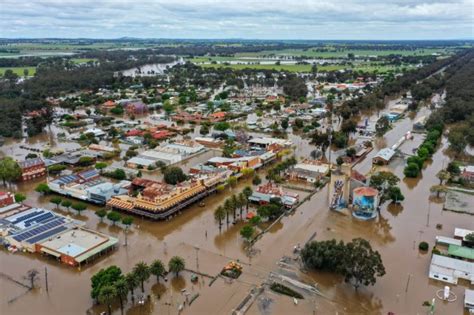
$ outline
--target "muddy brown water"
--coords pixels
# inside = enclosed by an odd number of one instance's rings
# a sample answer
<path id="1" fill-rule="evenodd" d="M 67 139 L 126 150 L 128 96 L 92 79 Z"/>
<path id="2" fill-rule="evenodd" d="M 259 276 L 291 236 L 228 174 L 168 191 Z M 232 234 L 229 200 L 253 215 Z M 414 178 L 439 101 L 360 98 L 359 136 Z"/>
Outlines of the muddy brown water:
<path id="1" fill-rule="evenodd" d="M 91 276 L 102 268 L 115 264 L 127 273 L 139 261 L 150 262 L 157 258 L 167 262 L 171 256 L 178 254 L 184 256 L 188 268 L 215 276 L 229 259 L 238 259 L 244 264 L 244 272 L 238 280 L 228 283 L 220 278 L 209 288 L 210 278 L 200 276 L 197 284 L 191 284 L 189 271 L 177 277 L 170 275 L 168 281 L 157 282 L 152 276 L 146 284 L 144 305 L 134 304 L 128 298 L 126 314 L 178 314 L 178 304 L 185 302 L 184 288 L 191 295 L 200 294 L 191 306 L 184 309 L 184 314 L 229 314 L 243 299 L 252 287 L 263 282 L 270 271 L 278 270 L 276 263 L 283 255 L 291 255 L 293 245 L 304 242 L 316 231 L 318 240 L 335 238 L 348 241 L 356 237 L 366 238 L 381 253 L 387 274 L 378 280 L 375 286 L 355 290 L 340 278 L 331 274 L 316 272 L 299 275 L 309 283 L 316 283 L 325 296 L 302 300 L 296 307 L 290 298 L 267 292 L 272 301 L 269 308 L 271 314 L 309 314 L 315 310 L 315 314 L 385 314 L 390 311 L 400 314 L 425 314 L 427 309 L 422 306 L 423 301 L 432 299 L 444 283 L 428 280 L 430 254 L 419 253 L 417 246 L 423 239 L 433 247 L 435 235 L 452 236 L 455 227 L 474 229 L 474 219 L 469 215 L 443 211 L 441 201 L 430 197 L 429 187 L 437 182 L 436 173 L 449 161 L 443 150 L 448 146 L 444 138 L 442 144 L 430 162 L 426 164 L 421 177 L 416 179 L 403 179 L 400 184 L 405 200 L 401 205 L 387 205 L 382 208 L 379 218 L 373 221 L 362 222 L 348 216 L 328 210 L 328 189 L 324 188 L 289 216 L 285 217 L 255 244 L 256 255 L 248 258 L 243 248 L 243 242 L 239 234 L 240 224 L 225 226 L 220 231 L 213 217 L 213 209 L 225 199 L 231 192 L 211 196 L 205 200 L 205 207 L 193 206 L 168 222 L 153 222 L 136 218 L 128 237 L 128 246 L 124 247 L 124 230 L 107 222 L 100 223 L 94 212 L 97 208 L 92 205 L 79 217 L 71 212 L 72 216 L 85 222 L 88 227 L 118 237 L 121 245 L 118 250 L 80 269 L 71 268 L 39 255 L 18 253 L 12 254 L 4 250 L 0 251 L 1 272 L 21 281 L 28 270 L 34 268 L 40 271 L 39 288 L 25 293 L 0 276 L 1 299 L 0 314 L 97 314 L 105 310 L 103 306 L 94 306 L 89 294 Z M 469 285 L 462 282 L 451 288 L 458 298 L 455 303 L 436 302 L 436 314 L 463 314 L 462 302 L 464 289 Z M 35 181 L 11 187 L 28 195 L 26 203 L 53 209 L 48 199 L 34 192 Z M 393 145 L 411 126 L 412 118 L 404 118 L 385 137 L 386 145 Z M 398 157 L 388 166 L 402 179 L 404 161 Z M 355 168 L 364 173 L 370 168 L 371 155 Z M 420 140 L 416 137 L 413 142 L 408 142 L 401 148 L 405 152 L 418 145 Z M 48 268 L 49 292 L 45 290 L 44 267 Z M 256 302 L 247 314 L 262 314 Z M 300 148 L 309 154 L 310 149 L 301 141 Z M 120 314 L 119 304 L 113 304 L 114 314 Z M 238 192 L 246 183 L 240 183 L 232 192 Z M 21 294 L 16 301 L 8 304 L 7 300 Z M 438 223 L 444 225 L 440 231 L 435 228 Z M 11 154 L 2 147 L 3 154 Z M 141 289 L 136 289 L 136 295 L 140 295 Z M 63 208 L 60 213 L 68 214 Z"/>

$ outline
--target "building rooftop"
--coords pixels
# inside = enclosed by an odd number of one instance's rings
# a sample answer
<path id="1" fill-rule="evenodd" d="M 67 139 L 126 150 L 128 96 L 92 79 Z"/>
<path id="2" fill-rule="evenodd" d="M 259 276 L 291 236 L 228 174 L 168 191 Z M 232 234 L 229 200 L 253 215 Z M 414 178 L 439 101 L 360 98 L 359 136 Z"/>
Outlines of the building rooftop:
<path id="1" fill-rule="evenodd" d="M 434 254 L 431 261 L 431 265 L 437 266 L 443 268 L 460 271 L 464 273 L 474 275 L 474 263 L 457 259 L 439 255 Z"/>
<path id="2" fill-rule="evenodd" d="M 395 151 L 389 148 L 383 148 L 378 152 L 374 158 L 381 158 L 387 161 L 391 160 L 395 153 Z"/>
<path id="3" fill-rule="evenodd" d="M 453 244 L 450 244 L 448 248 L 448 254 L 454 256 L 471 260 L 474 260 L 474 249 L 472 248 L 457 245 Z"/>
<path id="4" fill-rule="evenodd" d="M 45 247 L 56 252 L 73 257 L 79 256 L 88 250 L 108 241 L 108 237 L 104 235 L 86 230 L 77 228 L 79 229 L 75 229 L 69 230 L 39 244 Z"/>
<path id="5" fill-rule="evenodd" d="M 34 158 L 30 159 L 27 159 L 23 161 L 18 162 L 19 165 L 22 169 L 34 166 L 37 166 L 44 165 L 44 163 L 42 159 L 40 158 Z"/>

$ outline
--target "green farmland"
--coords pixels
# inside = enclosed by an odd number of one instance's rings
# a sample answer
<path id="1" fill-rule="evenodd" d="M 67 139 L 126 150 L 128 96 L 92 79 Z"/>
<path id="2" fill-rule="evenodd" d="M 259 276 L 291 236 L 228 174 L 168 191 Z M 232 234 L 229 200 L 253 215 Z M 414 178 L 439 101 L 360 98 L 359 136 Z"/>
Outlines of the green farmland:
<path id="1" fill-rule="evenodd" d="M 3 76 L 6 70 L 10 69 L 16 74 L 19 76 L 24 76 L 24 70 L 27 69 L 28 71 L 28 76 L 33 76 L 36 72 L 36 67 L 0 67 L 0 76 Z"/>

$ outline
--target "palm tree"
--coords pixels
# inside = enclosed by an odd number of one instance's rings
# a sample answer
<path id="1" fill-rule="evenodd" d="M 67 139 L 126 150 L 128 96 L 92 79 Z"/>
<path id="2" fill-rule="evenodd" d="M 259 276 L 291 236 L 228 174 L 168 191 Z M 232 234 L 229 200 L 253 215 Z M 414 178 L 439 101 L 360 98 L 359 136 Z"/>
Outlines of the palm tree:
<path id="1" fill-rule="evenodd" d="M 236 195 L 235 194 L 231 196 L 230 200 L 231 200 L 233 215 L 233 220 L 235 223 L 236 219 L 236 212 L 238 205 L 238 200 Z"/>
<path id="2" fill-rule="evenodd" d="M 131 294 L 132 300 L 133 301 L 135 300 L 134 293 L 134 289 L 139 285 L 139 281 L 137 277 L 134 272 L 130 272 L 126 274 L 125 279 L 127 284 L 128 290 L 129 290 Z"/>
<path id="3" fill-rule="evenodd" d="M 165 267 L 162 261 L 158 259 L 153 261 L 150 267 L 150 270 L 151 274 L 155 275 L 157 279 L 157 283 L 159 280 L 159 278 L 164 276 L 166 272 Z"/>
<path id="4" fill-rule="evenodd" d="M 218 220 L 219 226 L 219 230 L 221 230 L 222 225 L 222 221 L 226 216 L 226 212 L 224 208 L 220 205 L 216 208 L 216 209 L 214 213 L 214 217 L 217 222 Z"/>
<path id="5" fill-rule="evenodd" d="M 230 199 L 226 199 L 223 207 L 225 211 L 226 215 L 226 223 L 228 226 L 229 222 L 229 216 L 232 211 L 232 204 Z"/>
<path id="6" fill-rule="evenodd" d="M 140 282 L 141 284 L 142 293 L 144 293 L 144 283 L 150 276 L 151 275 L 149 266 L 145 263 L 143 262 L 138 262 L 133 269 L 133 271 Z"/>
<path id="7" fill-rule="evenodd" d="M 439 186 L 443 185 L 443 181 L 447 181 L 451 178 L 450 173 L 445 170 L 440 170 L 442 171 L 438 172 L 436 176 L 437 176 L 440 181 L 440 182 Z"/>
<path id="8" fill-rule="evenodd" d="M 243 190 L 243 192 L 242 192 L 246 198 L 246 212 L 248 212 L 249 198 L 253 193 L 253 191 L 251 187 L 250 186 L 246 186 Z"/>
<path id="9" fill-rule="evenodd" d="M 112 285 L 104 285 L 106 286 L 102 287 L 99 293 L 98 297 L 99 303 L 107 305 L 108 309 L 108 314 L 111 315 L 111 305 L 117 297 L 117 292 L 116 288 Z"/>
<path id="10" fill-rule="evenodd" d="M 245 195 L 241 192 L 238 196 L 237 198 L 240 212 L 240 219 L 243 220 L 242 214 L 244 205 L 245 205 L 247 199 L 246 199 Z"/>
<path id="11" fill-rule="evenodd" d="M 123 315 L 124 304 L 123 306 L 123 301 L 127 298 L 128 292 L 128 285 L 126 279 L 122 278 L 120 278 L 115 282 L 114 286 L 116 290 L 120 303 L 121 312 Z"/>
<path id="12" fill-rule="evenodd" d="M 181 271 L 185 269 L 185 262 L 183 258 L 178 256 L 175 256 L 171 258 L 168 264 L 168 268 L 170 272 L 175 272 L 176 276 L 178 276 L 180 271 Z"/>

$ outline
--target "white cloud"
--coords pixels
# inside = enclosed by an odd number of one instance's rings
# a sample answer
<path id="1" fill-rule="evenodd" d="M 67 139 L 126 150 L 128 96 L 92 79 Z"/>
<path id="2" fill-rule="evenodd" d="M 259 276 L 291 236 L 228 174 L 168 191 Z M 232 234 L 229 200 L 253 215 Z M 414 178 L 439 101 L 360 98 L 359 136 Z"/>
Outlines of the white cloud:
<path id="1" fill-rule="evenodd" d="M 327 0 L 241 0 L 237 1 L 209 0 L 182 0 L 178 1 L 150 0 L 35 0 L 26 1 L 2 0 L 0 12 L 0 37 L 96 37 L 111 38 L 125 36 L 163 38 L 224 38 L 237 37 L 241 38 L 306 39 L 411 39 L 473 38 L 473 0 L 364 0 L 331 1 Z"/>

